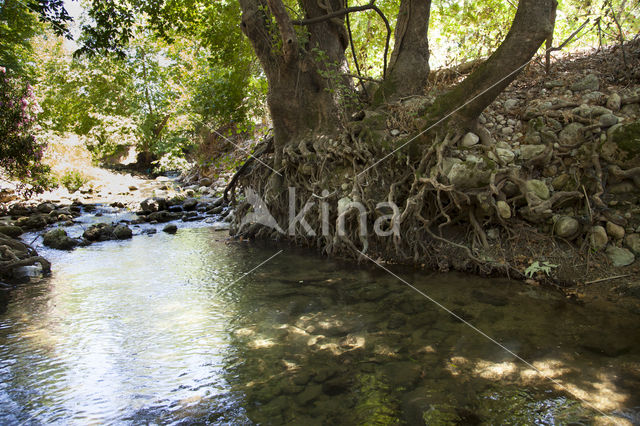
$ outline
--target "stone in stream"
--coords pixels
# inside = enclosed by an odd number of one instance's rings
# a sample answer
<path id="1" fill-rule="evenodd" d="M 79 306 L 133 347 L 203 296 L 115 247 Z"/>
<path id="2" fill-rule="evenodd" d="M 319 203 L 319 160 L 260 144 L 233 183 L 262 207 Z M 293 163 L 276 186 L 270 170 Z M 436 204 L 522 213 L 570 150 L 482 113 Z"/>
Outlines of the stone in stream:
<path id="1" fill-rule="evenodd" d="M 177 213 L 173 213 L 163 210 L 149 214 L 147 218 L 149 222 L 165 223 L 170 221 L 175 220 L 181 217 L 181 214 Z"/>
<path id="2" fill-rule="evenodd" d="M 0 226 L 0 233 L 16 239 L 18 237 L 24 232 L 23 229 L 18 226 L 7 225 L 4 225 Z"/>
<path id="3" fill-rule="evenodd" d="M 198 202 L 195 198 L 187 198 L 184 202 L 182 206 L 185 211 L 192 211 L 196 209 Z"/>
<path id="4" fill-rule="evenodd" d="M 56 208 L 54 204 L 50 203 L 41 203 L 35 208 L 38 212 L 47 214 L 55 210 Z"/>
<path id="5" fill-rule="evenodd" d="M 63 250 L 71 250 L 79 245 L 79 241 L 69 237 L 64 229 L 58 228 L 57 229 L 51 230 L 47 232 L 43 235 L 43 245 L 56 249 Z"/>
<path id="6" fill-rule="evenodd" d="M 297 403 L 304 406 L 318 398 L 323 394 L 322 389 L 322 385 L 318 384 L 313 384 L 305 387 L 305 390 L 298 394 L 295 399 Z"/>
<path id="7" fill-rule="evenodd" d="M 166 199 L 158 197 L 149 198 L 144 200 L 140 203 L 140 207 L 143 212 L 151 213 L 160 211 L 165 209 L 167 205 Z"/>
<path id="8" fill-rule="evenodd" d="M 176 233 L 178 228 L 177 227 L 175 224 L 168 224 L 163 228 L 163 232 L 170 234 L 174 234 Z"/>
<path id="9" fill-rule="evenodd" d="M 131 229 L 125 225 L 121 224 L 119 225 L 118 225 L 114 228 L 113 232 L 116 238 L 120 240 L 133 238 L 132 237 L 133 233 Z"/>
<path id="10" fill-rule="evenodd" d="M 15 225 L 20 227 L 26 230 L 36 230 L 44 228 L 49 224 L 48 220 L 50 216 L 42 214 L 33 215 L 28 217 L 22 217 L 18 219 L 15 223 Z"/>

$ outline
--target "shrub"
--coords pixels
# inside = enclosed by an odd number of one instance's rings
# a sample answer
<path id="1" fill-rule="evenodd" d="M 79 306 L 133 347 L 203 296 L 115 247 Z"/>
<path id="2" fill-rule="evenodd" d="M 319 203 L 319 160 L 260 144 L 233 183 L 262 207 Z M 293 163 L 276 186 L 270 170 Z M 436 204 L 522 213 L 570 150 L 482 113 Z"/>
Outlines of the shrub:
<path id="1" fill-rule="evenodd" d="M 41 162 L 46 144 L 36 138 L 34 124 L 39 108 L 31 89 L 30 85 L 17 78 L 8 77 L 4 67 L 0 67 L 0 167 L 12 178 L 18 179 L 24 185 L 18 189 L 28 194 L 45 190 L 51 184 L 50 175 L 50 168 Z"/>
<path id="2" fill-rule="evenodd" d="M 68 171 L 64 174 L 60 180 L 61 184 L 66 187 L 69 193 L 73 193 L 79 190 L 84 184 L 88 182 L 88 179 L 79 172 L 74 170 L 72 171 Z"/>

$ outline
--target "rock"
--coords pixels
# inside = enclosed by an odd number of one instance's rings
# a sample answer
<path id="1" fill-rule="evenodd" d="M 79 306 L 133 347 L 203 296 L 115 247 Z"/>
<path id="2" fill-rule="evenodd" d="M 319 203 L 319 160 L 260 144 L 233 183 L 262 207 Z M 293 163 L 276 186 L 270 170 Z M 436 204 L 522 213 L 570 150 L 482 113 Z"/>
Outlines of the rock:
<path id="1" fill-rule="evenodd" d="M 504 102 L 504 108 L 507 110 L 511 110 L 515 108 L 518 104 L 520 102 L 516 99 L 509 99 Z"/>
<path id="2" fill-rule="evenodd" d="M 546 147 L 545 145 L 522 145 L 520 148 L 521 155 L 520 153 L 521 158 L 525 160 L 529 160 L 541 154 L 545 151 Z"/>
<path id="3" fill-rule="evenodd" d="M 200 179 L 198 183 L 199 186 L 210 187 L 212 184 L 213 183 L 211 179 L 207 177 L 203 177 L 205 178 Z"/>
<path id="4" fill-rule="evenodd" d="M 399 131 L 401 130 L 396 129 L 392 129 L 390 132 L 391 136 L 395 137 L 399 136 L 401 132 Z"/>
<path id="5" fill-rule="evenodd" d="M 584 128 L 584 125 L 580 123 L 575 122 L 568 125 L 561 131 L 559 135 L 559 139 L 561 143 L 571 145 L 575 144 L 580 141 L 583 137 L 582 129 Z"/>
<path id="6" fill-rule="evenodd" d="M 590 244 L 593 250 L 599 251 L 605 248 L 608 242 L 608 236 L 604 227 L 598 225 L 593 227 L 590 232 L 589 237 Z"/>
<path id="7" fill-rule="evenodd" d="M 600 330 L 589 330 L 580 337 L 580 345 L 584 348 L 599 355 L 603 355 L 611 357 L 616 357 L 629 351 L 631 347 L 629 340 L 624 334 L 612 333 L 604 333 Z"/>
<path id="8" fill-rule="evenodd" d="M 394 313 L 390 315 L 389 320 L 387 326 L 387 328 L 392 329 L 398 329 L 405 325 L 406 324 L 406 320 L 405 316 L 399 313 Z"/>
<path id="9" fill-rule="evenodd" d="M 619 94 L 614 92 L 608 98 L 605 106 L 613 111 L 617 111 L 620 110 L 621 106 L 621 98 Z"/>
<path id="10" fill-rule="evenodd" d="M 503 163 L 508 164 L 513 162 L 515 158 L 515 153 L 509 149 L 503 148 L 496 148 L 495 151 L 498 157 Z M 489 152 L 489 157 L 495 160 L 495 157 L 492 152 Z"/>
<path id="11" fill-rule="evenodd" d="M 594 74 L 590 74 L 571 85 L 570 90 L 574 91 L 595 91 L 599 90 L 600 86 L 598 77 Z"/>
<path id="12" fill-rule="evenodd" d="M 625 229 L 621 226 L 614 223 L 610 221 L 609 220 L 606 224 L 606 231 L 609 236 L 616 240 L 619 240 L 623 238 L 625 234 Z"/>
<path id="13" fill-rule="evenodd" d="M 500 217 L 504 219 L 508 219 L 511 218 L 512 214 L 511 209 L 507 202 L 501 200 L 496 203 L 497 210 Z"/>
<path id="14" fill-rule="evenodd" d="M 229 230 L 231 226 L 230 223 L 226 222 L 222 222 L 216 221 L 211 224 L 211 228 L 216 231 L 220 231 Z"/>
<path id="15" fill-rule="evenodd" d="M 131 229 L 127 226 L 122 224 L 118 224 L 113 230 L 114 237 L 120 240 L 128 239 L 132 238 L 133 233 Z"/>
<path id="16" fill-rule="evenodd" d="M 0 233 L 16 239 L 18 237 L 24 232 L 22 228 L 18 226 L 7 225 L 4 225 L 0 226 Z"/>
<path id="17" fill-rule="evenodd" d="M 542 200 L 546 200 L 550 198 L 550 192 L 548 187 L 542 180 L 532 179 L 525 182 L 525 186 L 527 190 L 533 192 L 536 196 Z"/>
<path id="18" fill-rule="evenodd" d="M 296 396 L 296 402 L 300 405 L 304 406 L 316 399 L 322 395 L 322 385 L 318 384 L 311 384 L 313 385 L 306 386 L 304 391 Z"/>
<path id="19" fill-rule="evenodd" d="M 196 209 L 198 202 L 195 198 L 187 198 L 184 202 L 182 206 L 185 211 L 192 211 Z"/>
<path id="20" fill-rule="evenodd" d="M 624 242 L 625 246 L 629 248 L 636 256 L 640 255 L 640 234 L 634 233 L 635 234 L 630 234 L 625 237 Z"/>
<path id="21" fill-rule="evenodd" d="M 612 262 L 615 267 L 621 267 L 629 265 L 635 261 L 635 257 L 632 252 L 625 248 L 621 248 L 613 246 L 609 246 L 606 250 L 606 254 Z"/>
<path id="22" fill-rule="evenodd" d="M 636 121 L 631 123 L 612 126 L 607 133 L 608 142 L 604 144 L 602 149 L 604 158 L 612 163 L 617 164 L 624 168 L 628 168 L 640 166 L 640 121 Z"/>
<path id="23" fill-rule="evenodd" d="M 160 223 L 165 223 L 179 218 L 182 216 L 178 213 L 172 213 L 164 210 L 149 214 L 147 218 L 149 222 L 154 221 Z"/>
<path id="24" fill-rule="evenodd" d="M 149 198 L 144 200 L 140 203 L 140 207 L 142 211 L 149 213 L 160 211 L 165 209 L 167 205 L 166 199 L 158 197 Z"/>
<path id="25" fill-rule="evenodd" d="M 422 369 L 419 363 L 415 363 L 410 361 L 397 361 L 395 362 L 388 362 L 381 366 L 381 370 L 386 377 L 390 385 L 394 388 L 401 386 L 407 389 L 412 389 L 421 377 Z"/>
<path id="26" fill-rule="evenodd" d="M 564 82 L 561 80 L 553 80 L 551 81 L 547 81 L 544 83 L 544 87 L 548 89 L 557 88 L 555 87 L 560 87 L 564 86 Z"/>
<path id="27" fill-rule="evenodd" d="M 83 238 L 90 242 L 101 241 L 105 241 L 115 239 L 114 230 L 113 226 L 109 224 L 103 223 L 99 223 L 90 226 L 83 234 Z"/>
<path id="28" fill-rule="evenodd" d="M 474 133 L 470 132 L 464 136 L 464 137 L 461 142 L 462 147 L 471 147 L 475 145 L 480 141 L 480 137 Z"/>
<path id="29" fill-rule="evenodd" d="M 578 234 L 580 227 L 579 222 L 575 219 L 571 217 L 567 216 L 562 216 L 555 222 L 554 229 L 555 234 L 562 238 L 571 239 L 575 238 Z"/>
<path id="30" fill-rule="evenodd" d="M 48 225 L 47 217 L 43 214 L 37 214 L 39 215 L 34 215 L 27 217 L 22 217 L 17 220 L 15 224 L 20 227 L 26 230 L 36 230 L 44 228 Z"/>
<path id="31" fill-rule="evenodd" d="M 134 191 L 138 190 L 138 187 L 137 187 L 133 185 L 132 185 L 128 187 L 129 191 Z"/>
<path id="32" fill-rule="evenodd" d="M 508 136 L 512 135 L 514 132 L 514 128 L 509 126 L 502 128 L 501 132 L 503 135 Z"/>
<path id="33" fill-rule="evenodd" d="M 500 231 L 496 228 L 490 228 L 492 229 L 488 229 L 486 233 L 488 238 L 492 240 L 498 240 L 500 237 Z"/>
<path id="34" fill-rule="evenodd" d="M 71 250 L 76 247 L 79 243 L 78 241 L 69 237 L 64 229 L 59 228 L 52 230 L 46 232 L 43 236 L 43 241 L 44 245 L 55 249 L 64 250 Z"/>
<path id="35" fill-rule="evenodd" d="M 610 127 L 618 123 L 619 120 L 618 117 L 612 114 L 604 114 L 599 117 L 599 122 L 600 126 L 605 127 Z"/>
<path id="36" fill-rule="evenodd" d="M 481 169 L 478 165 L 471 162 L 465 163 L 458 159 L 450 158 L 443 161 L 443 168 L 450 183 L 461 189 L 477 188 L 488 184 L 490 177 L 490 171 Z M 450 160 L 448 165 L 446 160 Z"/>
<path id="37" fill-rule="evenodd" d="M 48 214 L 56 209 L 55 205 L 51 203 L 40 203 L 36 208 L 37 212 Z"/>
<path id="38" fill-rule="evenodd" d="M 177 227 L 175 224 L 168 224 L 163 228 L 163 232 L 170 234 L 174 234 L 176 233 L 178 228 Z"/>

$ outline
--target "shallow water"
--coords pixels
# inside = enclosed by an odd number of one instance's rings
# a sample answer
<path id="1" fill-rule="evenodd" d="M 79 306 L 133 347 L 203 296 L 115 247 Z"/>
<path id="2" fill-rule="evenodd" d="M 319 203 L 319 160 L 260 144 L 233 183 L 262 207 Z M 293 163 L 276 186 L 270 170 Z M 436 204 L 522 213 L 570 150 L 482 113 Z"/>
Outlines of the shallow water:
<path id="1" fill-rule="evenodd" d="M 600 423 L 633 424 L 640 421 L 640 341 L 639 318 L 610 306 L 577 306 L 553 293 L 506 280 L 395 270 L 403 279 L 503 345 L 512 354 L 381 269 L 328 260 L 307 252 L 244 244 L 225 244 L 224 234 L 207 228 L 188 228 L 175 234 L 136 235 L 131 241 L 99 243 L 70 253 L 41 249 L 54 262 L 53 276 L 12 291 L 6 312 L 0 314 L 0 424 L 178 424 L 201 423 L 234 424 L 584 424 Z"/>

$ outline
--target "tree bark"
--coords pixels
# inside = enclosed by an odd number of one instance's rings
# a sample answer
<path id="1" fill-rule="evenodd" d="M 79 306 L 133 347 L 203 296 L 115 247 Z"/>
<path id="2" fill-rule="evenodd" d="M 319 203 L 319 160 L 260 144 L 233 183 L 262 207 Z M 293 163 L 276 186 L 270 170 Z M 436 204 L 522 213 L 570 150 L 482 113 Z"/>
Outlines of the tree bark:
<path id="1" fill-rule="evenodd" d="M 455 121 L 463 127 L 472 127 L 477 118 L 516 77 L 537 51 L 553 30 L 557 4 L 556 0 L 521 0 L 511 28 L 504 41 L 496 51 L 474 72 L 455 88 L 446 94 L 438 98 L 429 113 L 430 121 L 428 127 L 447 115 L 451 114 Z"/>
<path id="2" fill-rule="evenodd" d="M 345 36 L 341 35 L 344 31 L 344 18 L 335 18 L 308 26 L 309 36 L 305 44 L 301 45 L 292 26 L 292 22 L 281 0 L 240 0 L 242 11 L 242 29 L 251 42 L 255 52 L 261 63 L 269 83 L 267 100 L 274 126 L 274 141 L 276 157 L 276 167 L 279 167 L 279 154 L 288 142 L 312 131 L 323 131 L 330 133 L 336 130 L 337 106 L 334 98 L 329 89 L 329 82 L 319 73 L 326 64 L 319 63 L 314 56 L 313 50 L 318 49 L 324 52 L 331 66 L 341 67 L 346 61 L 344 53 L 347 46 Z M 335 8 L 340 9 L 341 0 L 327 0 L 325 9 L 315 0 L 301 0 L 301 5 L 305 10 L 307 18 L 312 18 L 330 13 Z M 271 15 L 275 20 L 278 27 L 276 31 L 271 24 Z M 273 42 L 280 39 L 280 43 Z"/>
<path id="3" fill-rule="evenodd" d="M 422 94 L 427 86 L 430 68 L 429 63 L 428 29 L 430 14 L 431 0 L 401 0 L 394 36 L 395 42 L 389 65 L 387 77 L 376 95 L 376 101 L 380 102 L 392 100 L 411 95 Z"/>

